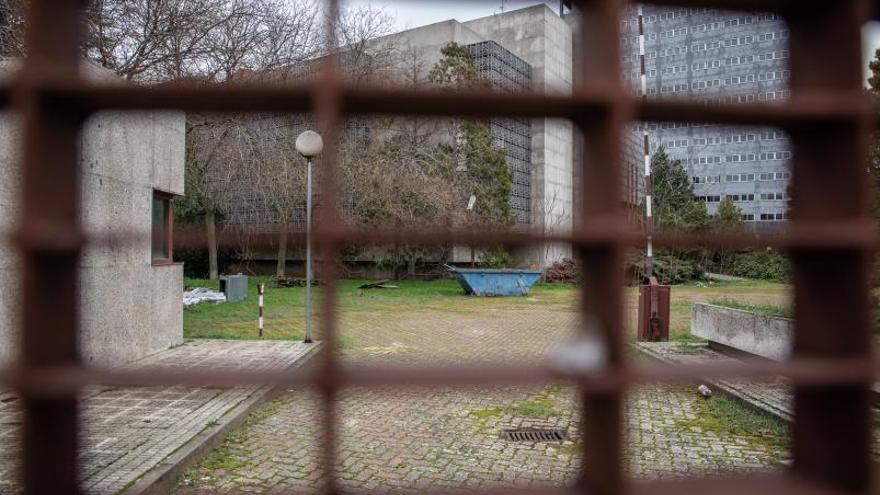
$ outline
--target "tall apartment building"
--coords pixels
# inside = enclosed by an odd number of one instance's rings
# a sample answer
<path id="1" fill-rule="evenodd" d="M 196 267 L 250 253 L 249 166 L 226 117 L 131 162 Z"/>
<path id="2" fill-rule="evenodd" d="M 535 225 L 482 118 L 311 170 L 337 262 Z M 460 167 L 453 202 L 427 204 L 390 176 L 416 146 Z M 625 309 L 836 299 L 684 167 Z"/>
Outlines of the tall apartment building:
<path id="1" fill-rule="evenodd" d="M 728 103 L 777 102 L 789 97 L 788 32 L 784 21 L 774 14 L 733 12 L 701 8 L 674 8 L 643 5 L 642 12 L 645 35 L 645 68 L 648 98 L 686 99 L 703 102 Z M 759 227 L 771 227 L 785 218 L 788 200 L 787 192 L 790 176 L 791 145 L 785 133 L 778 129 L 708 124 L 691 124 L 672 122 L 652 122 L 647 124 L 652 153 L 663 146 L 671 157 L 681 160 L 692 181 L 696 198 L 706 202 L 709 212 L 713 214 L 722 198 L 729 196 L 743 213 L 743 218 Z M 621 23 L 624 77 L 635 92 L 641 92 L 637 6 L 628 9 Z"/>

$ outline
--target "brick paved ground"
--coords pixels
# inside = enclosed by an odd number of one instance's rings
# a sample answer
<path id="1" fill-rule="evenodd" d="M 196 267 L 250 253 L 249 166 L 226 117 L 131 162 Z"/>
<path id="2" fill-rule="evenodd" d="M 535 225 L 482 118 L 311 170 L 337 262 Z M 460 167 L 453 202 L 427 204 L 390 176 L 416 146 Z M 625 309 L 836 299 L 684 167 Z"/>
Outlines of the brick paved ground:
<path id="1" fill-rule="evenodd" d="M 769 378 L 761 380 L 716 379 L 710 383 L 747 402 L 754 407 L 783 420 L 791 422 L 794 416 L 793 407 L 793 398 L 791 386 L 784 380 L 777 378 Z M 681 364 L 695 364 L 728 360 L 735 361 L 735 358 L 721 353 L 709 348 L 705 343 L 655 342 L 639 342 L 633 344 L 638 349 L 654 358 L 668 363 Z"/>
<path id="2" fill-rule="evenodd" d="M 347 390 L 339 399 L 340 440 L 338 474 L 343 487 L 396 489 L 501 486 L 559 485 L 572 482 L 579 457 L 575 444 L 579 438 L 577 401 L 572 389 L 548 386 L 465 389 Z M 406 363 L 453 361 L 543 359 L 549 349 L 573 335 L 579 316 L 568 307 L 543 307 L 539 309 L 497 309 L 480 313 L 460 311 L 412 311 L 405 314 L 354 312 L 342 316 L 342 329 L 355 345 L 343 351 L 344 359 L 364 361 L 389 360 Z M 706 419 L 707 405 L 691 385 L 651 387 L 633 391 L 627 407 L 627 462 L 630 475 L 643 478 L 663 478 L 718 474 L 732 470 L 772 470 L 785 455 L 784 440 L 729 431 Z M 243 428 L 231 434 L 223 445 L 182 479 L 177 493 L 308 490 L 319 486 L 321 474 L 316 461 L 320 432 L 317 428 L 318 402 L 306 391 L 291 391 L 257 411 Z M 519 443 L 499 440 L 501 430 L 522 426 L 559 427 L 567 430 L 573 441 L 552 443 Z"/>
<path id="3" fill-rule="evenodd" d="M 143 474 L 231 409 L 264 389 L 253 387 L 226 389 L 167 387 L 143 388 L 91 388 L 83 393 L 81 470 L 84 489 L 89 493 L 115 493 Z M 286 368 L 292 365 L 308 351 L 308 346 L 295 342 L 195 341 L 137 362 L 135 366 L 171 366 L 183 370 L 196 366 L 257 369 Z M 0 394 L 0 494 L 19 492 L 15 477 L 19 457 L 20 411 L 17 398 L 9 393 Z"/>
<path id="4" fill-rule="evenodd" d="M 760 380 L 717 379 L 706 382 L 768 414 L 789 422 L 794 419 L 793 398 L 793 389 L 786 380 L 777 377 Z M 687 344 L 671 342 L 661 343 L 651 343 L 642 342 L 634 344 L 638 349 L 656 359 L 670 363 L 685 363 L 718 362 L 726 360 L 736 361 L 736 358 L 711 349 L 704 343 L 691 343 Z M 873 453 L 880 460 L 880 410 L 875 409 L 875 421 Z M 875 383 L 875 394 L 878 389 Z"/>

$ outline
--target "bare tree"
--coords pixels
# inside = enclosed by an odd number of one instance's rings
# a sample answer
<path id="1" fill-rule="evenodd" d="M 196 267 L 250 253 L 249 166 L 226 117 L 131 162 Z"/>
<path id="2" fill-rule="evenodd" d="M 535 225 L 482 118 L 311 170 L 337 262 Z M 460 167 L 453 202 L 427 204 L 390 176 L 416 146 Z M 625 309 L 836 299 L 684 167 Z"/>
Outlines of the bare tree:
<path id="1" fill-rule="evenodd" d="M 232 139 L 238 128 L 236 120 L 232 118 L 212 118 L 212 116 L 196 116 L 190 115 L 187 121 L 186 132 L 185 197 L 176 204 L 181 214 L 193 218 L 200 217 L 204 219 L 208 244 L 209 268 L 209 279 L 216 280 L 219 274 L 216 228 L 216 215 L 222 212 L 225 198 L 231 187 L 241 179 L 239 170 L 235 165 L 234 156 L 236 151 Z"/>
<path id="2" fill-rule="evenodd" d="M 261 115 L 246 120 L 242 128 L 241 147 L 248 170 L 246 174 L 247 181 L 240 186 L 250 189 L 255 197 L 260 198 L 260 203 L 272 212 L 279 229 L 276 276 L 282 277 L 286 274 L 287 244 L 290 225 L 298 211 L 303 211 L 305 203 L 305 162 L 295 149 L 294 143 L 298 131 L 304 128 L 302 121 L 295 116 L 269 116 Z"/>
<path id="3" fill-rule="evenodd" d="M 406 228 L 428 228 L 440 226 L 446 228 L 461 224 L 463 217 L 462 189 L 457 181 L 452 155 L 435 149 L 412 150 L 387 144 L 376 147 L 368 152 L 351 150 L 343 169 L 343 183 L 346 189 L 346 197 L 350 198 L 349 221 L 365 227 Z M 408 276 L 414 275 L 417 261 L 438 250 L 434 247 L 408 244 L 389 247 L 385 252 L 385 256 L 390 257 L 395 264 L 405 264 Z"/>
<path id="4" fill-rule="evenodd" d="M 370 6 L 360 6 L 345 9 L 341 12 L 337 26 L 337 40 L 340 47 L 338 57 L 340 68 L 349 84 L 358 85 L 367 82 L 380 82 L 392 76 L 396 70 L 397 41 L 388 35 L 393 31 L 394 19 L 384 11 Z"/>
<path id="5" fill-rule="evenodd" d="M 87 33 L 84 50 L 90 59 L 129 80 L 160 82 L 172 80 L 226 81 L 243 71 L 263 71 L 300 63 L 315 55 L 320 44 L 319 28 L 315 25 L 319 11 L 311 0 L 287 2 L 280 0 L 92 0 L 87 9 Z"/>
<path id="6" fill-rule="evenodd" d="M 25 12 L 27 7 L 27 2 L 24 0 L 0 0 L 0 56 L 7 57 L 22 57 L 24 53 Z"/>

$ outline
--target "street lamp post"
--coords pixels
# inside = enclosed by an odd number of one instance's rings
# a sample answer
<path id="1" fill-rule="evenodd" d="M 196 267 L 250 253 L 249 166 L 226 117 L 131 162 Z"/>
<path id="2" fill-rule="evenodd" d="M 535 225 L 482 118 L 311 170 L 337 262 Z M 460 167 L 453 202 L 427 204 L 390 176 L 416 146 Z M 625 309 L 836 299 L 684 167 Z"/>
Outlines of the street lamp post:
<path id="1" fill-rule="evenodd" d="M 295 144 L 296 149 L 307 161 L 307 181 L 306 232 L 306 317 L 304 343 L 312 343 L 311 322 L 311 305 L 312 299 L 311 295 L 312 281 L 311 238 L 312 204 L 312 162 L 314 157 L 321 153 L 323 146 L 323 142 L 321 136 L 316 132 L 309 130 L 300 134 L 297 138 Z"/>

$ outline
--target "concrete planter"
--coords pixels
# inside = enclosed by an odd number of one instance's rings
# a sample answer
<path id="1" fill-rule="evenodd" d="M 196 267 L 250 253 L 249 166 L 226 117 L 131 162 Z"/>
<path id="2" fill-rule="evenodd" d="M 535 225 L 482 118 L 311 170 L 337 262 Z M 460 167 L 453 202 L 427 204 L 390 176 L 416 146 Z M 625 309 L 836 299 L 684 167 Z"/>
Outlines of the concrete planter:
<path id="1" fill-rule="evenodd" d="M 697 303 L 692 306 L 691 334 L 707 340 L 740 351 L 775 360 L 786 360 L 790 356 L 793 339 L 793 319 L 765 315 L 747 311 L 702 303 Z"/>

